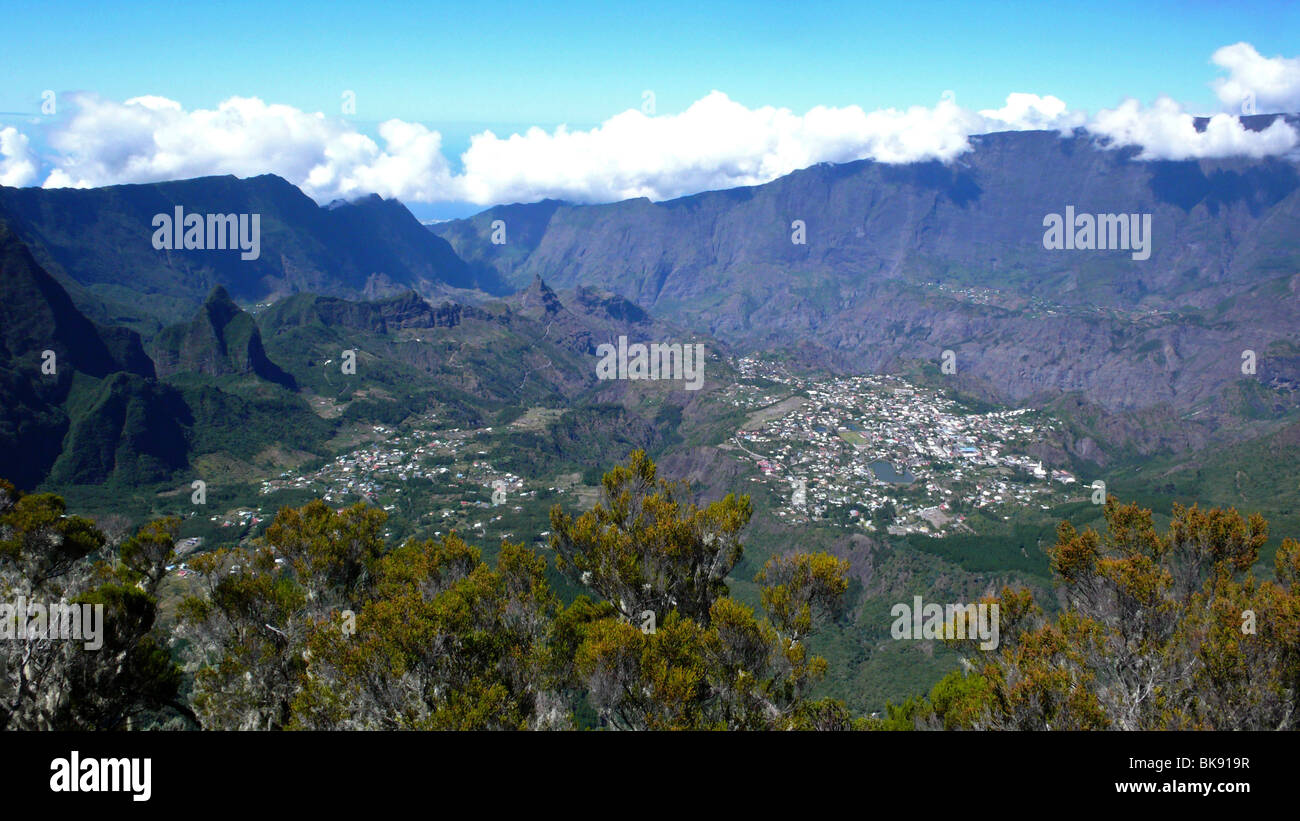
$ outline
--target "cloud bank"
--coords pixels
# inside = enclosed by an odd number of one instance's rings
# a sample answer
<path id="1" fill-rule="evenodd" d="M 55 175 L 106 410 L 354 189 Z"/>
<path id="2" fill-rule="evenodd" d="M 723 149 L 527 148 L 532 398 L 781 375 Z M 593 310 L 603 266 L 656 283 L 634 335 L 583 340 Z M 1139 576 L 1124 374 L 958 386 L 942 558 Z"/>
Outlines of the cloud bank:
<path id="1" fill-rule="evenodd" d="M 431 202 L 452 184 L 449 168 L 441 149 L 441 136 L 423 126 L 392 120 L 379 125 L 383 148 L 348 122 L 253 98 L 232 97 L 211 110 L 185 111 L 178 102 L 158 97 L 138 97 L 119 103 L 88 94 L 75 94 L 70 101 L 76 113 L 53 130 L 48 142 L 58 153 L 54 168 L 44 182 L 45 187 L 95 187 L 118 183 L 150 182 L 218 174 L 250 175 L 277 173 L 319 200 L 373 193 Z"/>
<path id="2" fill-rule="evenodd" d="M 35 185 L 45 166 L 45 187 L 88 187 L 222 174 L 279 174 L 321 202 L 371 193 L 416 202 L 465 201 L 485 205 L 553 197 L 578 202 L 603 202 L 643 196 L 658 201 L 705 190 L 760 184 L 816 163 L 870 159 L 886 163 L 953 159 L 969 149 L 969 136 L 996 131 L 1086 129 L 1110 146 L 1141 146 L 1140 159 L 1179 159 L 1233 156 L 1260 157 L 1294 152 L 1300 140 L 1295 129 L 1280 120 L 1258 133 L 1244 128 L 1234 115 L 1243 109 L 1300 111 L 1300 59 L 1266 58 L 1245 42 L 1219 48 L 1210 60 L 1227 74 L 1210 83 L 1227 111 L 1214 115 L 1205 130 L 1196 131 L 1193 115 L 1171 99 L 1161 98 L 1147 107 L 1131 99 L 1091 117 L 1051 95 L 1010 93 L 1001 109 L 963 109 L 948 92 L 936 105 L 867 111 L 857 106 L 814 108 L 802 114 L 769 106 L 750 109 L 715 90 L 679 113 L 657 116 L 630 109 L 589 130 L 537 129 L 502 137 L 487 131 L 473 137 L 456 174 L 442 151 L 441 134 L 420 124 L 393 119 L 380 124 L 374 140 L 345 120 L 248 97 L 231 97 L 212 109 L 186 110 L 175 101 L 149 95 L 115 103 L 92 94 L 71 95 L 72 115 L 49 126 L 46 139 L 54 154 L 37 161 L 27 136 L 13 128 L 0 129 L 0 185 Z"/>
<path id="3" fill-rule="evenodd" d="M 18 187 L 31 185 L 36 181 L 38 174 L 35 159 L 30 150 L 28 137 L 12 127 L 0 128 L 0 185 Z"/>
<path id="4" fill-rule="evenodd" d="M 1135 100 L 1129 99 L 1115 109 L 1101 111 L 1089 126 L 1089 130 L 1113 140 L 1113 145 L 1142 146 L 1138 159 L 1182 160 L 1237 156 L 1258 158 L 1286 153 L 1296 148 L 1300 141 L 1295 129 L 1279 118 L 1265 129 L 1257 132 L 1248 130 L 1235 115 L 1221 113 L 1213 115 L 1202 132 L 1196 130 L 1193 117 L 1171 99 L 1162 97 L 1150 108 L 1144 108 Z"/>

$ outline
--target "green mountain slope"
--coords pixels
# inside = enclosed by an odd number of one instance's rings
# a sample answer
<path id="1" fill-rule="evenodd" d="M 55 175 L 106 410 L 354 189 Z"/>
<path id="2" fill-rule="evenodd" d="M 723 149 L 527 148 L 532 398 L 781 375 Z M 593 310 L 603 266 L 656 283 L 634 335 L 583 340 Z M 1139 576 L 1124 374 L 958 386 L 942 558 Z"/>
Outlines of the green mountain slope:
<path id="1" fill-rule="evenodd" d="M 42 266 L 70 290 L 82 309 L 94 318 L 151 332 L 159 325 L 187 319 L 218 284 L 240 301 L 256 301 L 302 291 L 354 297 L 377 296 L 413 288 L 430 295 L 468 289 L 502 290 L 494 278 L 474 274 L 443 240 L 430 234 L 400 203 L 372 198 L 320 207 L 290 183 L 271 174 L 245 179 L 228 176 L 93 189 L 0 188 L 0 212 Z M 173 215 L 179 206 L 185 214 L 260 215 L 259 256 L 246 260 L 239 249 L 158 250 L 153 247 L 154 215 Z"/>

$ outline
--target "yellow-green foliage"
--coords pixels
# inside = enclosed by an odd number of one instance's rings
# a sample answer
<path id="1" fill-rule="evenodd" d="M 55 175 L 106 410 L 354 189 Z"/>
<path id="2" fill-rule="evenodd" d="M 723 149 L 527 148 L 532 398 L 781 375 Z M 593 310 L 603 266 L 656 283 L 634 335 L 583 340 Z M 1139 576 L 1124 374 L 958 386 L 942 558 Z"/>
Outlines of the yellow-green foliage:
<path id="1" fill-rule="evenodd" d="M 1167 532 L 1157 533 L 1149 510 L 1111 500 L 1106 503 L 1106 534 L 1062 524 L 1050 558 L 1066 604 L 1055 620 L 1047 621 L 1026 591 L 1003 590 L 998 598 L 1003 616 L 1001 647 L 984 654 L 971 641 L 953 643 L 970 652 L 969 672 L 949 675 L 924 699 L 910 700 L 875 725 L 884 728 L 923 727 L 1021 729 L 1295 729 L 1295 705 L 1300 669 L 1300 543 L 1286 538 L 1276 556 L 1273 580 L 1260 582 L 1250 573 L 1267 538 L 1267 525 L 1259 515 L 1244 517 L 1236 511 L 1176 506 Z"/>

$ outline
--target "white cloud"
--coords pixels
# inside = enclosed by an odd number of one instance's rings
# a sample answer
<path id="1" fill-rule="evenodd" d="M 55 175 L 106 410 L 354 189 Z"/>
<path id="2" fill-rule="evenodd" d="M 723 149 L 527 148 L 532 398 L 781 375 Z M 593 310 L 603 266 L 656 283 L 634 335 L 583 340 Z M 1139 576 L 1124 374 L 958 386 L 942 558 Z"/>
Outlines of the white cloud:
<path id="1" fill-rule="evenodd" d="M 970 112 L 946 97 L 931 108 L 886 109 L 867 112 L 857 106 L 837 108 L 818 106 L 801 116 L 781 107 L 747 108 L 715 90 L 680 114 L 650 117 L 632 109 L 589 131 L 532 129 L 503 139 L 489 132 L 476 136 L 463 157 L 465 172 L 462 182 L 465 199 L 478 203 L 533 200 L 548 196 L 577 201 L 606 201 L 642 196 L 659 200 L 705 190 L 759 184 L 819 162 L 844 162 L 861 159 L 892 163 L 950 159 L 969 149 L 968 136 L 993 131 L 1037 129 L 1068 131 L 1086 122 L 1086 114 L 1070 111 L 1058 97 L 1011 93 L 1002 109 Z"/>
<path id="2" fill-rule="evenodd" d="M 968 149 L 967 136 L 988 129 L 990 120 L 944 100 L 933 107 L 865 111 L 859 107 L 816 107 L 802 115 L 772 106 L 750 109 L 715 90 L 679 114 L 650 117 L 637 110 L 623 111 L 592 130 L 532 130 L 502 138 L 488 131 L 475 136 L 463 157 L 464 173 L 454 177 L 441 149 L 441 135 L 421 125 L 393 119 L 378 126 L 383 148 L 346 122 L 251 98 L 232 97 L 211 110 L 186 111 L 178 103 L 161 97 L 138 97 L 119 103 L 84 93 L 70 97 L 76 114 L 50 132 L 49 145 L 58 153 L 44 184 L 48 187 L 85 187 L 232 173 L 243 177 L 270 172 L 283 176 L 320 201 L 372 192 L 414 201 L 467 200 L 482 204 L 556 197 L 587 203 L 643 196 L 658 200 L 709 189 L 759 184 L 818 162 L 869 158 L 892 163 L 931 159 L 947 160 Z M 997 127 L 1020 127 L 998 120 Z"/>
<path id="3" fill-rule="evenodd" d="M 1116 108 L 1100 112 L 1088 126 L 1089 131 L 1112 140 L 1111 146 L 1142 146 L 1138 159 L 1144 160 L 1177 160 L 1235 156 L 1260 157 L 1287 153 L 1300 144 L 1300 139 L 1295 130 L 1279 118 L 1261 132 L 1248 131 L 1235 116 L 1223 113 L 1212 116 L 1202 132 L 1196 130 L 1193 116 L 1174 101 L 1162 96 L 1150 108 L 1143 108 L 1136 100 L 1128 99 Z"/>
<path id="4" fill-rule="evenodd" d="M 461 180 L 464 199 L 478 203 L 533 200 L 547 196 L 579 201 L 605 201 L 643 196 L 659 200 L 710 189 L 758 184 L 822 161 L 841 162 L 865 158 L 894 163 L 931 159 L 947 160 L 968 149 L 967 136 L 981 126 L 981 119 L 945 100 L 933 108 L 888 109 L 866 112 L 856 105 L 842 108 L 816 107 L 801 116 L 781 107 L 748 108 L 715 90 L 679 114 L 650 117 L 637 110 L 624 111 L 589 131 L 572 131 L 561 127 L 549 133 L 537 128 L 502 139 L 489 131 L 474 137 L 462 158 L 465 170 Z"/>
<path id="5" fill-rule="evenodd" d="M 1065 133 L 1085 124 L 1087 117 L 1085 113 L 1069 110 L 1065 102 L 1052 95 L 1043 96 L 1025 93 L 1013 93 L 1007 96 L 1006 104 L 1000 109 L 979 111 L 987 122 L 987 130 L 1055 130 Z"/>
<path id="6" fill-rule="evenodd" d="M 118 102 L 87 94 L 70 95 L 71 117 L 47 127 L 46 187 L 87 186 L 166 180 L 216 174 L 279 174 L 321 202 L 369 193 L 421 202 L 464 200 L 483 205 L 554 197 L 579 202 L 602 202 L 642 196 L 660 200 L 706 190 L 760 184 L 816 163 L 871 159 L 886 163 L 952 159 L 969 149 L 968 136 L 996 131 L 1038 129 L 1068 133 L 1081 126 L 1117 145 L 1142 145 L 1142 160 L 1274 155 L 1295 150 L 1299 139 L 1294 128 L 1278 121 L 1262 132 L 1247 132 L 1232 115 L 1219 114 L 1199 133 L 1190 114 L 1166 97 L 1145 108 L 1132 99 L 1090 118 L 1055 96 L 1013 92 L 999 109 L 962 109 L 948 93 L 933 106 L 866 111 L 857 106 L 813 108 L 802 114 L 770 106 L 750 108 L 715 90 L 679 113 L 651 117 L 633 108 L 589 130 L 535 128 L 503 137 L 487 131 L 475 136 L 461 158 L 464 172 L 454 175 L 442 149 L 441 134 L 420 124 L 391 119 L 378 127 L 376 139 L 360 132 L 348 121 L 247 97 L 232 97 L 212 109 L 185 110 L 178 102 L 153 95 Z M 1222 101 L 1237 103 L 1248 88 L 1261 108 L 1300 109 L 1300 60 L 1261 57 L 1249 44 L 1239 43 L 1216 50 L 1212 60 L 1229 74 L 1213 83 Z M 24 135 L 10 128 L 0 131 L 0 184 L 32 184 L 40 167 Z"/>
<path id="7" fill-rule="evenodd" d="M 35 159 L 30 150 L 28 137 L 12 127 L 0 128 L 0 185 L 16 187 L 31 185 L 36 180 L 38 175 Z"/>
<path id="8" fill-rule="evenodd" d="M 420 200 L 440 199 L 451 182 L 448 165 L 440 150 L 440 136 L 422 126 L 389 120 L 378 128 L 384 148 L 346 122 L 253 98 L 231 97 L 214 108 L 185 111 L 179 103 L 159 97 L 138 97 L 120 103 L 81 93 L 71 97 L 76 113 L 52 132 L 48 142 L 59 154 L 45 187 L 92 187 L 118 183 L 147 182 L 227 173 L 245 177 L 274 172 L 300 186 L 308 195 L 325 200 L 374 192 L 384 196 Z"/>
<path id="9" fill-rule="evenodd" d="M 1264 57 L 1249 43 L 1241 42 L 1217 49 L 1212 56 L 1212 62 L 1228 71 L 1228 76 L 1215 79 L 1211 84 L 1227 111 L 1234 113 L 1294 113 L 1300 110 L 1300 58 Z M 1253 102 L 1255 111 L 1249 110 L 1248 100 Z"/>

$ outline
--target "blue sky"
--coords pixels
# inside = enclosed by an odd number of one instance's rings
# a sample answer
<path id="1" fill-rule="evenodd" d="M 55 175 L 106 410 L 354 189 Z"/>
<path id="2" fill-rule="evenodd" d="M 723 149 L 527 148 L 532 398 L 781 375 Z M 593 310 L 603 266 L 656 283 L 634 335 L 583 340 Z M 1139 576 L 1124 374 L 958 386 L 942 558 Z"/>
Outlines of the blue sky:
<path id="1" fill-rule="evenodd" d="M 1133 96 L 1145 103 L 1166 94 L 1198 114 L 1220 108 L 1208 83 L 1217 73 L 1209 58 L 1217 48 L 1245 40 L 1267 57 L 1300 53 L 1300 4 L 1276 2 L 904 3 L 680 2 L 623 4 L 572 2 L 484 3 L 99 3 L 11 2 L 5 3 L 5 47 L 0 56 L 0 126 L 21 123 L 15 113 L 39 111 L 42 90 L 91 92 L 114 101 L 153 94 L 179 102 L 185 109 L 210 108 L 233 96 L 250 96 L 312 112 L 339 113 L 341 92 L 356 91 L 356 128 L 372 134 L 377 123 L 392 118 L 436 128 L 453 169 L 472 135 L 490 127 L 500 136 L 532 126 L 589 129 L 621 111 L 642 106 L 642 91 L 653 90 L 658 113 L 679 113 L 715 89 L 745 107 L 776 106 L 802 113 L 815 106 L 859 106 L 866 110 L 933 104 L 945 89 L 965 108 L 998 108 L 1012 91 L 1055 95 L 1073 108 L 1095 112 Z"/>
<path id="2" fill-rule="evenodd" d="M 211 105 L 233 94 L 255 95 L 311 110 L 336 111 L 341 89 L 358 91 L 358 116 L 437 122 L 593 124 L 624 108 L 639 105 L 642 90 L 654 89 L 660 110 L 680 110 L 715 88 L 749 106 L 772 104 L 802 111 L 814 105 L 900 106 L 930 102 L 947 88 L 972 105 L 993 106 L 1013 90 L 1051 93 L 1087 110 L 1111 106 L 1127 95 L 1146 100 L 1163 93 L 1189 103 L 1213 104 L 1203 68 L 1214 48 L 1243 39 L 1265 53 L 1294 53 L 1300 44 L 1300 4 L 1232 2 L 1065 3 L 681 2 L 624 5 L 606 2 L 444 3 L 65 3 L 6 2 L 5 49 L 0 59 L 0 111 L 36 110 L 41 89 L 91 90 L 119 99 L 152 93 L 192 106 Z"/>

